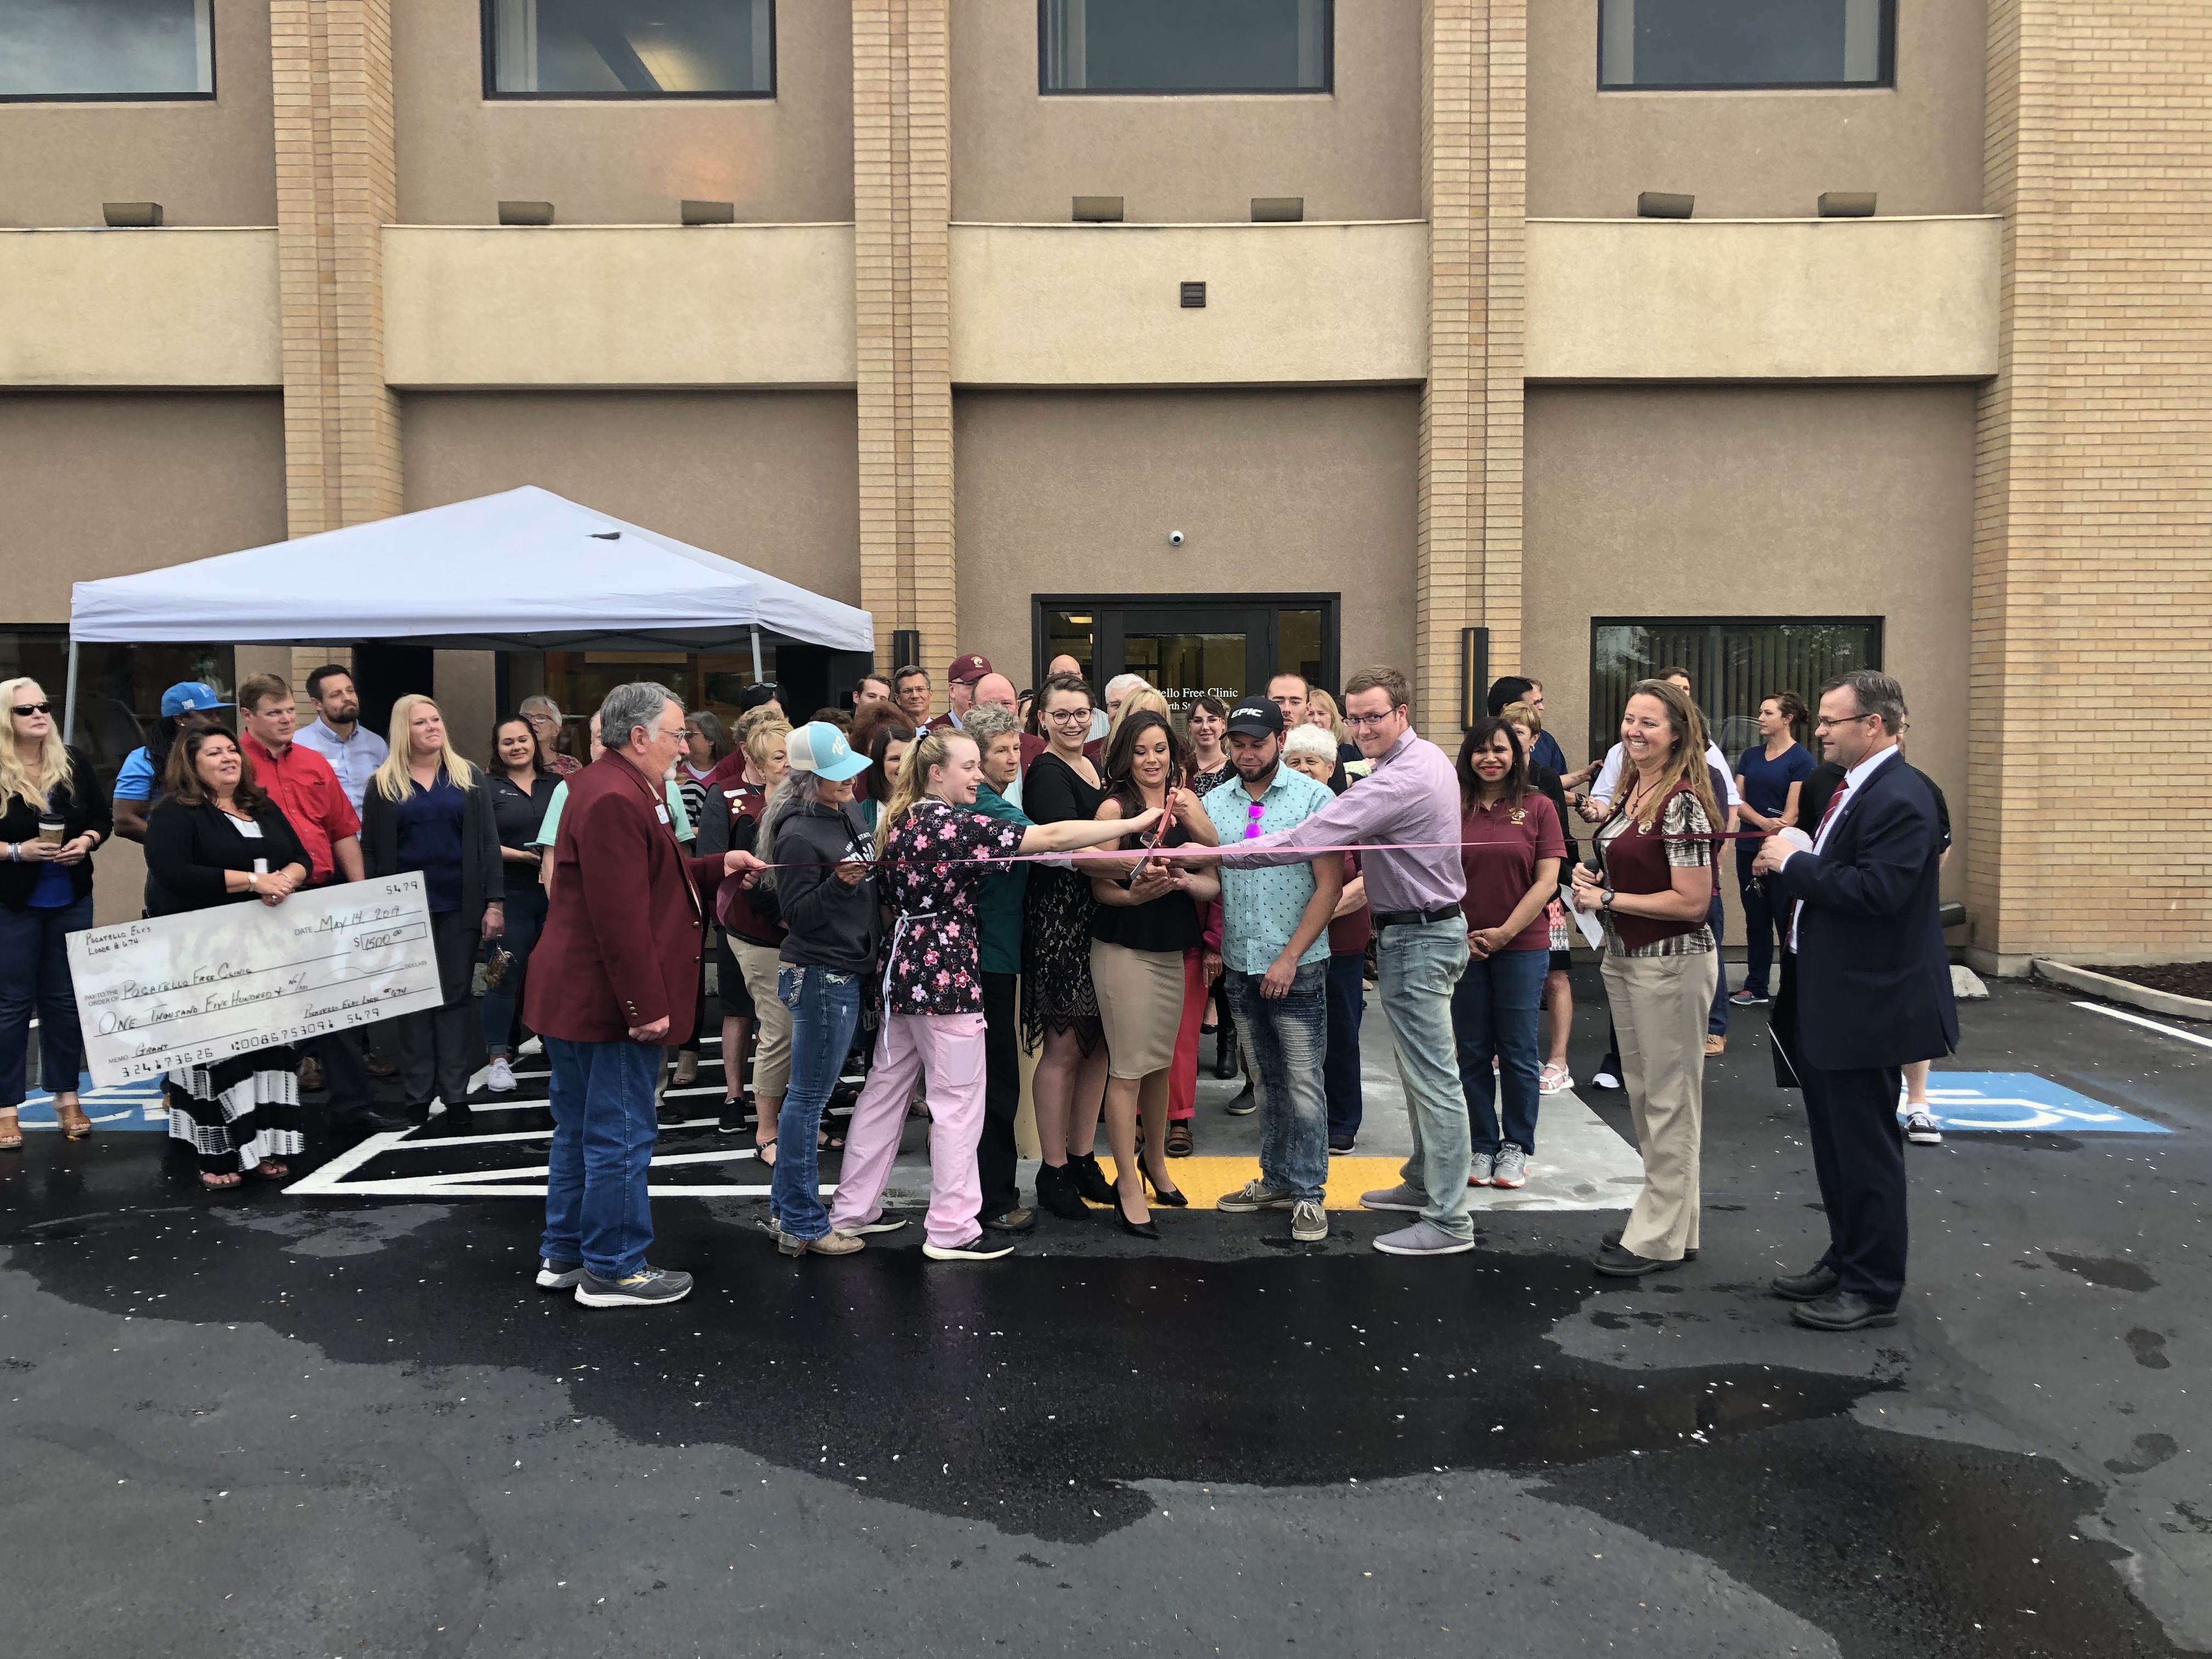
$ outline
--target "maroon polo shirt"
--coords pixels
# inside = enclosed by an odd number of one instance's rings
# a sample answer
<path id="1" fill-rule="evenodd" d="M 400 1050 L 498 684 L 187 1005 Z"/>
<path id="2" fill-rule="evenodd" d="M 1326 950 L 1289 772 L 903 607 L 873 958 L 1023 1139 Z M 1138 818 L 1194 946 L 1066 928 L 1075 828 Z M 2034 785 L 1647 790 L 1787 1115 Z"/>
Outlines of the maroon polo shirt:
<path id="1" fill-rule="evenodd" d="M 1470 931 L 1503 926 L 1534 881 L 1538 860 L 1565 857 L 1565 839 L 1555 809 L 1540 792 L 1529 788 L 1516 808 L 1504 799 L 1463 815 L 1462 829 L 1462 862 L 1467 889 L 1461 904 Z M 1549 951 L 1550 930 L 1545 911 L 1540 908 L 1528 927 L 1504 948 L 1517 951 Z"/>

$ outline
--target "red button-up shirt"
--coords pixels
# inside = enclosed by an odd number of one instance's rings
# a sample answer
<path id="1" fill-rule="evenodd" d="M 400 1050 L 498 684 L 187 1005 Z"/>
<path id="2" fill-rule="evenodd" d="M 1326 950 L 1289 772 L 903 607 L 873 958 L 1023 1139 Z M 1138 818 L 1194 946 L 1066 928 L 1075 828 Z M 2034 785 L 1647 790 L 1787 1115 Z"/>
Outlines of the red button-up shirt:
<path id="1" fill-rule="evenodd" d="M 281 757 L 273 754 L 249 732 L 241 738 L 243 750 L 250 761 L 256 783 L 282 809 L 310 858 L 312 883 L 330 881 L 335 873 L 333 843 L 360 834 L 360 822 L 330 763 L 322 756 L 296 742 L 288 744 Z"/>

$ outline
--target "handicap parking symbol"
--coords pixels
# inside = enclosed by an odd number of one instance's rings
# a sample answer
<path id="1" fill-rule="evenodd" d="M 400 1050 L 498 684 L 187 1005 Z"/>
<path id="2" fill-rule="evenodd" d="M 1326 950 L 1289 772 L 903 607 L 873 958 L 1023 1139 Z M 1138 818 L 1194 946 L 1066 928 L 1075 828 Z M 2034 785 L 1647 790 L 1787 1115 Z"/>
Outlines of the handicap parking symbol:
<path id="1" fill-rule="evenodd" d="M 1929 1076 L 1929 1107 L 1944 1132 L 2006 1132 L 2063 1130 L 2069 1133 L 2094 1133 L 2162 1134 L 2172 1133 L 2168 1127 L 2094 1100 L 2034 1073 L 1936 1072 Z M 1899 1116 L 1905 1115 L 1900 1095 Z"/>
<path id="2" fill-rule="evenodd" d="M 81 1073 L 79 1091 L 81 1109 L 100 1129 L 167 1133 L 169 1121 L 161 1077 L 106 1086 L 95 1086 L 88 1073 Z M 53 1096 L 42 1089 L 28 1091 L 20 1109 L 19 1124 L 25 1130 L 58 1128 Z"/>

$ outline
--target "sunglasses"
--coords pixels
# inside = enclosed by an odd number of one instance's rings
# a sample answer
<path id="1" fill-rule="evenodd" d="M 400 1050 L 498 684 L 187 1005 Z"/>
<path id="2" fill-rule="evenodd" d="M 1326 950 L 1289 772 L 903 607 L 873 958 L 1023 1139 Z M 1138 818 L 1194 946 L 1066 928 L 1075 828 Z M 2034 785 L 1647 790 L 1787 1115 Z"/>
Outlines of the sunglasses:
<path id="1" fill-rule="evenodd" d="M 33 703 L 18 703 L 12 706 L 15 715 L 22 716 L 51 713 L 52 706 L 47 701 Z"/>
<path id="2" fill-rule="evenodd" d="M 1248 804 L 1248 823 L 1243 839 L 1248 840 L 1255 838 L 1261 834 L 1261 823 L 1266 810 L 1265 802 L 1255 800 Z"/>

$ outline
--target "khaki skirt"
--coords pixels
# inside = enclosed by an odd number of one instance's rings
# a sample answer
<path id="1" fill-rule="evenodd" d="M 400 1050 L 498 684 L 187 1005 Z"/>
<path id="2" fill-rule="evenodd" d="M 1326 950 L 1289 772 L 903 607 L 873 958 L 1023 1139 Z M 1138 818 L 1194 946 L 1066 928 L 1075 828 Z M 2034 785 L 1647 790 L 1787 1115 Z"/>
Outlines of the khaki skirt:
<path id="1" fill-rule="evenodd" d="M 1109 1058 L 1109 1076 L 1124 1079 L 1139 1079 L 1172 1066 L 1185 994 L 1182 951 L 1145 951 L 1095 939 L 1091 944 L 1091 970 Z"/>

